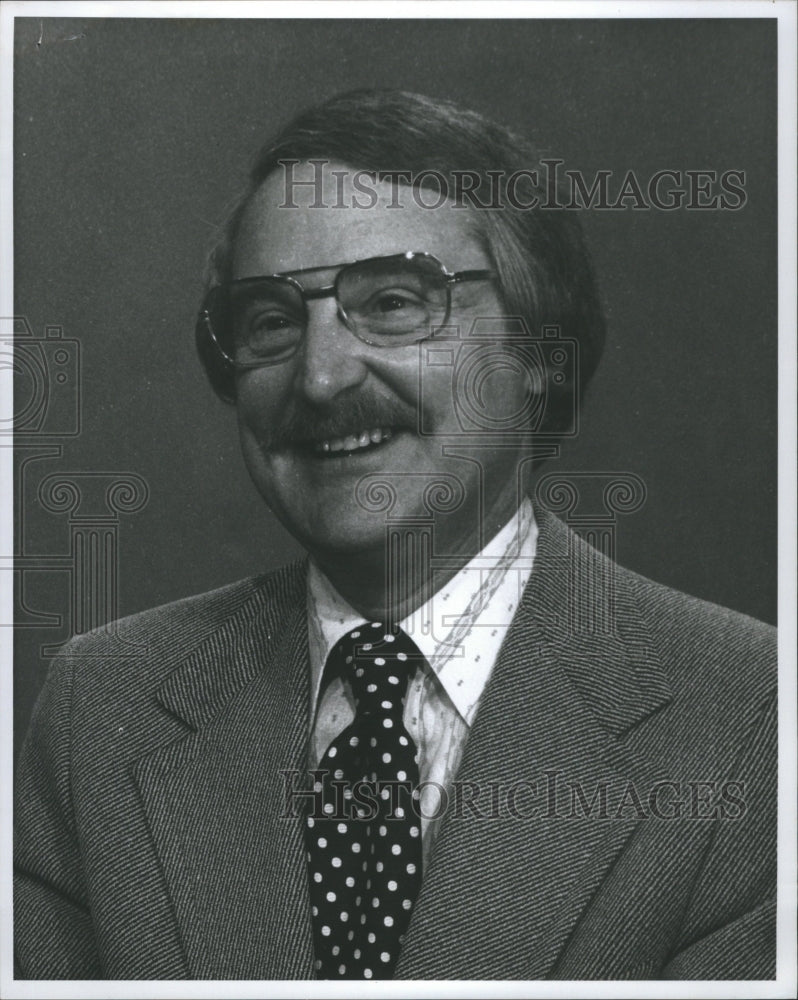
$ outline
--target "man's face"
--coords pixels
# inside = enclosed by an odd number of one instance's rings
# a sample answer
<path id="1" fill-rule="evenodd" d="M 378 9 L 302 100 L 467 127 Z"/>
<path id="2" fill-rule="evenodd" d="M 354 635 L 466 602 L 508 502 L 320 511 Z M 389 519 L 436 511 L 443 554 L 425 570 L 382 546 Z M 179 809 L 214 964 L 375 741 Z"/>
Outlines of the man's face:
<path id="1" fill-rule="evenodd" d="M 466 496 L 458 511 L 436 517 L 435 551 L 476 552 L 480 517 L 491 531 L 512 513 L 517 502 L 516 468 L 520 448 L 478 450 L 471 461 L 443 456 L 443 441 L 456 444 L 462 435 L 453 402 L 451 366 L 436 366 L 420 372 L 423 344 L 383 347 L 365 344 L 340 320 L 333 297 L 308 301 L 308 320 L 303 342 L 293 356 L 279 364 L 247 371 L 238 377 L 237 402 L 244 458 L 256 487 L 287 529 L 311 552 L 322 560 L 383 552 L 386 511 L 367 510 L 356 498 L 356 489 L 364 477 L 382 473 L 397 491 L 391 518 L 411 518 L 427 515 L 423 492 L 443 473 L 456 476 Z M 422 208 L 405 191 L 399 208 L 388 208 L 397 195 L 389 182 L 375 185 L 381 200 L 373 208 L 331 207 L 336 201 L 350 205 L 353 191 L 347 175 L 342 200 L 329 171 L 347 168 L 333 164 L 324 169 L 328 208 L 311 208 L 313 189 L 296 188 L 292 197 L 297 207 L 277 207 L 285 201 L 285 178 L 280 170 L 268 177 L 247 208 L 235 246 L 232 277 L 239 278 L 317 268 L 330 268 L 299 279 L 306 290 L 333 283 L 337 264 L 417 250 L 435 255 L 450 271 L 491 268 L 490 261 L 473 234 L 464 211 L 453 210 L 449 204 L 435 210 Z M 448 324 L 467 332 L 477 317 L 499 317 L 503 310 L 494 284 L 489 280 L 454 285 Z M 501 368 L 481 385 L 481 406 L 499 413 L 517 413 L 530 392 L 528 376 Z M 294 172 L 295 179 L 312 178 L 309 165 L 301 164 Z M 418 434 L 422 401 L 425 435 Z"/>

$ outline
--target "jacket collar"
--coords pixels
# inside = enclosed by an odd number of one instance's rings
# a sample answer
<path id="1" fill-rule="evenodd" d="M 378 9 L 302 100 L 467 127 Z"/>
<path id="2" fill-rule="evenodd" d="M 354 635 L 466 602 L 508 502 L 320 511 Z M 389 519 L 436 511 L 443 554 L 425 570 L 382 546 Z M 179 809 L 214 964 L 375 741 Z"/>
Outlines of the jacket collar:
<path id="1" fill-rule="evenodd" d="M 533 575 L 480 704 L 455 781 L 461 795 L 461 806 L 451 800 L 442 822 L 397 970 L 398 978 L 533 979 L 556 975 L 556 964 L 579 917 L 641 820 L 634 809 L 618 808 L 631 789 L 642 797 L 664 776 L 657 763 L 635 748 L 634 729 L 670 700 L 669 686 L 625 573 L 606 560 L 546 511 L 536 511 L 541 531 Z M 580 816 L 576 790 L 600 806 L 596 815 Z M 606 796 L 606 816 L 602 815 L 601 796 Z M 462 807 L 466 797 L 474 806 Z"/>

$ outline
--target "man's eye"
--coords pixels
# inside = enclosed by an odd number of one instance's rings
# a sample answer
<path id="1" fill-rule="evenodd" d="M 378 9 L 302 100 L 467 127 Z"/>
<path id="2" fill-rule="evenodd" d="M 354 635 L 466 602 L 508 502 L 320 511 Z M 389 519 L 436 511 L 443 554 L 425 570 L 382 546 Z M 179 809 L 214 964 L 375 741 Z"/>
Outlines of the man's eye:
<path id="1" fill-rule="evenodd" d="M 253 325 L 253 329 L 269 332 L 284 329 L 288 326 L 294 325 L 292 320 L 285 316 L 281 315 L 266 315 L 268 316 L 259 317 Z"/>
<path id="2" fill-rule="evenodd" d="M 249 318 L 246 327 L 249 336 L 261 337 L 296 329 L 298 325 L 297 319 L 284 313 L 260 313 Z"/>
<path id="3" fill-rule="evenodd" d="M 422 303 L 418 296 L 406 291 L 387 291 L 374 296 L 369 304 L 369 311 L 379 313 L 387 313 L 412 309 L 417 309 Z"/>

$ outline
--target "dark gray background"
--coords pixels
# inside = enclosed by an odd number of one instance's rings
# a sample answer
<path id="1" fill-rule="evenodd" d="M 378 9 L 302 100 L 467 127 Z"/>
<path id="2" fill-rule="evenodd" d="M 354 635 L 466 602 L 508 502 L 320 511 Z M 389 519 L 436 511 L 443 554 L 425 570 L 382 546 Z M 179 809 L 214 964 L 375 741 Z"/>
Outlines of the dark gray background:
<path id="1" fill-rule="evenodd" d="M 357 85 L 401 87 L 459 101 L 533 135 L 540 146 L 590 176 L 600 168 L 647 177 L 664 168 L 745 170 L 748 203 L 742 211 L 625 211 L 581 213 L 599 272 L 609 323 L 608 348 L 585 409 L 582 434 L 559 464 L 560 469 L 627 470 L 641 476 L 649 490 L 645 507 L 619 522 L 618 561 L 665 584 L 773 622 L 776 598 L 776 24 L 770 20 L 618 21 L 222 21 L 17 19 L 15 86 L 15 230 L 16 304 L 35 329 L 56 323 L 83 345 L 83 430 L 52 468 L 138 472 L 150 486 L 149 506 L 121 524 L 120 610 L 124 615 L 276 566 L 299 551 L 259 500 L 239 459 L 234 413 L 214 398 L 193 355 L 193 328 L 205 252 L 239 188 L 254 150 L 271 129 L 305 106 Z M 40 646 L 66 637 L 55 630 L 17 630 L 16 722 L 23 729 L 45 672 Z M 67 549 L 59 519 L 37 518 L 36 496 L 27 496 L 29 550 Z M 29 599 L 64 613 L 67 595 L 64 577 L 32 584 Z"/>

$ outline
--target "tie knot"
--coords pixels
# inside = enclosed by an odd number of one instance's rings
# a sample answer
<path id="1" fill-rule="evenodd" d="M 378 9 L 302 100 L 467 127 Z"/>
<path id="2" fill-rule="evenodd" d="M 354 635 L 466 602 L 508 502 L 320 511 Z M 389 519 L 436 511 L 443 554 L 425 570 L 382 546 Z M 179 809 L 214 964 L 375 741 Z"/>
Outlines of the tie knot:
<path id="1" fill-rule="evenodd" d="M 359 714 L 401 715 L 410 673 L 417 667 L 422 655 L 410 637 L 399 628 L 388 630 L 380 623 L 368 623 L 349 632 L 334 648 L 342 662 L 344 675 L 350 682 Z"/>

